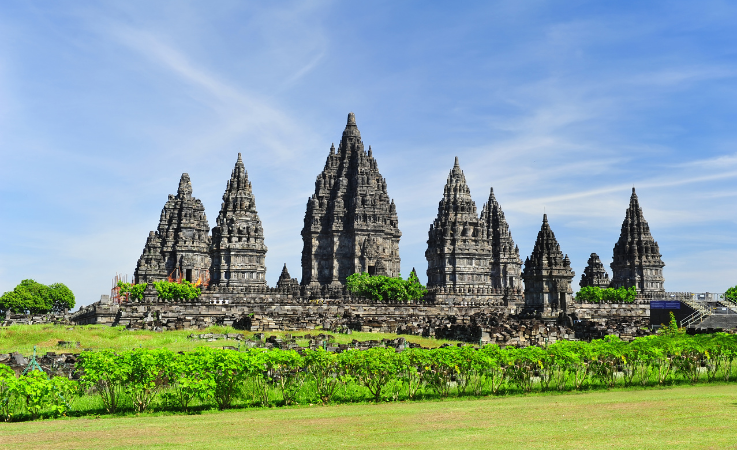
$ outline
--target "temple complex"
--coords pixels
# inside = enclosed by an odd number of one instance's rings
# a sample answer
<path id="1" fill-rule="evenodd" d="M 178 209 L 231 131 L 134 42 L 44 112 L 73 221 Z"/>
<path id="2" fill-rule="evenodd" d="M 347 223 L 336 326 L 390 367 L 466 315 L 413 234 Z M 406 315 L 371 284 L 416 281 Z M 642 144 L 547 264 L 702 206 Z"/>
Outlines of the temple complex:
<path id="1" fill-rule="evenodd" d="M 582 287 L 598 287 L 603 289 L 610 287 L 610 279 L 599 257 L 596 253 L 591 253 L 579 284 Z"/>
<path id="2" fill-rule="evenodd" d="M 189 175 L 185 172 L 181 177 L 176 196 L 170 195 L 161 213 L 157 231 L 150 233 L 143 252 L 138 261 L 134 274 L 135 283 L 139 283 L 166 279 L 183 280 L 194 282 L 207 280 L 211 261 L 209 252 L 210 244 L 209 227 L 204 208 L 200 200 L 192 197 L 192 188 Z"/>
<path id="3" fill-rule="evenodd" d="M 651 235 L 648 223 L 644 218 L 642 210 L 639 205 L 638 198 L 633 186 L 629 205 L 621 229 L 620 237 L 613 250 L 613 259 L 611 266 L 613 272 L 611 285 L 616 288 L 636 286 L 638 293 L 646 294 L 661 294 L 665 293 L 664 284 L 663 269 L 665 265 L 662 260 L 658 245 Z"/>
<path id="4" fill-rule="evenodd" d="M 454 165 L 448 176 L 443 195 L 439 203 L 437 217 L 430 227 L 425 255 L 428 262 L 427 274 L 429 287 L 490 286 L 491 244 L 487 234 L 487 225 L 478 217 L 476 206 L 472 198 L 463 172 L 456 156 Z"/>
<path id="5" fill-rule="evenodd" d="M 521 289 L 522 285 L 521 276 L 521 270 L 522 262 L 519 255 L 519 248 L 515 245 L 502 209 L 496 199 L 492 187 L 489 197 L 488 202 L 484 204 L 481 214 L 481 219 L 486 229 L 486 235 L 491 244 L 490 277 L 490 283 L 492 288 L 514 288 Z"/>
<path id="6" fill-rule="evenodd" d="M 547 219 L 547 214 L 544 214 L 542 226 L 538 234 L 532 254 L 526 259 L 522 276 L 525 287 L 524 295 L 526 309 L 544 312 L 555 312 L 559 310 L 566 311 L 568 305 L 572 300 L 572 292 L 571 283 L 574 276 L 568 256 L 563 254 Z"/>
<path id="7" fill-rule="evenodd" d="M 216 220 L 217 226 L 212 229 L 212 258 L 211 283 L 226 286 L 266 286 L 266 272 L 265 259 L 267 248 L 264 243 L 263 228 L 257 212 L 251 185 L 240 153 L 225 190 L 220 212 Z"/>
<path id="8" fill-rule="evenodd" d="M 302 233 L 303 242 L 302 261 L 302 285 L 314 287 L 328 286 L 339 287 L 343 285 L 347 276 L 357 272 L 395 276 L 400 275 L 399 241 L 401 236 L 395 204 L 388 196 L 386 180 L 380 174 L 370 146 L 366 152 L 356 123 L 355 115 L 350 113 L 337 151 L 332 145 L 324 169 L 316 179 L 315 192 L 308 200 Z"/>

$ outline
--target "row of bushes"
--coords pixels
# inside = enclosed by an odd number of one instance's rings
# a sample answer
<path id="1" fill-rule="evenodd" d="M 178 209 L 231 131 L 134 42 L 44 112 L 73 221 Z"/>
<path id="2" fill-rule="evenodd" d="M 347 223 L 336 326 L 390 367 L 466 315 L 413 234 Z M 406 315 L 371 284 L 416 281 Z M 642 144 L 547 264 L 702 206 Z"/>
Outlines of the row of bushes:
<path id="1" fill-rule="evenodd" d="M 622 287 L 618 288 L 607 288 L 603 289 L 596 286 L 587 286 L 580 289 L 575 297 L 577 302 L 586 303 L 634 303 L 637 297 L 637 291 L 635 287 L 626 288 Z"/>
<path id="2" fill-rule="evenodd" d="M 154 288 L 156 289 L 158 297 L 164 300 L 193 300 L 198 298 L 201 293 L 201 288 L 186 280 L 181 281 L 183 282 L 157 281 L 153 282 Z M 144 292 L 148 284 L 144 283 L 135 284 L 118 281 L 117 286 L 121 295 L 125 295 L 127 299 L 143 300 Z"/>
<path id="3" fill-rule="evenodd" d="M 322 349 L 305 351 L 252 349 L 239 351 L 204 348 L 177 354 L 166 349 L 84 352 L 77 365 L 84 372 L 79 382 L 61 378 L 46 379 L 44 374 L 37 372 L 18 378 L 6 369 L 0 370 L 0 413 L 6 421 L 25 411 L 25 418 L 36 418 L 44 409 L 49 416 L 68 413 L 72 399 L 83 396 L 97 395 L 108 414 L 123 410 L 147 411 L 156 405 L 187 412 L 194 408 L 213 407 L 225 409 L 237 404 L 260 405 L 394 400 L 433 396 L 497 394 L 538 390 L 577 390 L 599 387 L 664 384 L 676 381 L 695 383 L 700 381 L 731 380 L 733 359 L 737 354 L 737 336 L 725 334 L 690 336 L 673 333 L 669 335 L 648 336 L 626 343 L 613 336 L 590 342 L 560 341 L 547 347 L 503 348 L 490 344 L 478 349 L 471 346 L 430 349 L 407 349 L 399 353 L 391 348 L 377 348 L 330 353 Z"/>
<path id="4" fill-rule="evenodd" d="M 427 294 L 427 290 L 425 286 L 421 284 L 416 274 L 413 270 L 407 280 L 403 280 L 401 276 L 396 277 L 392 277 L 380 275 L 370 275 L 367 273 L 355 273 L 348 276 L 346 280 L 346 288 L 352 293 L 377 301 L 395 301 L 404 302 L 420 300 Z"/>

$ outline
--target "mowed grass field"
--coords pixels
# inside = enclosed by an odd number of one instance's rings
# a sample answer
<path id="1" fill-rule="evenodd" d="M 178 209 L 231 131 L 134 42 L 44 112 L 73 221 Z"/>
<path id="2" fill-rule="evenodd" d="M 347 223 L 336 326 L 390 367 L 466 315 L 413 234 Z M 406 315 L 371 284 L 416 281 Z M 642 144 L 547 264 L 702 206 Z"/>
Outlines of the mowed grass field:
<path id="1" fill-rule="evenodd" d="M 215 326 L 202 330 L 190 330 L 157 332 L 142 330 L 129 331 L 121 327 L 112 327 L 101 325 L 74 326 L 34 325 L 14 325 L 0 328 L 0 353 L 18 352 L 28 355 L 32 353 L 35 345 L 39 354 L 43 354 L 49 351 L 77 353 L 85 349 L 94 350 L 108 349 L 123 350 L 135 348 L 167 348 L 173 351 L 188 351 L 200 346 L 218 347 L 239 345 L 237 341 L 229 340 L 206 341 L 187 339 L 190 334 L 218 333 L 216 334 L 239 333 L 250 339 L 255 333 L 224 327 Z M 297 337 L 309 334 L 313 336 L 323 333 L 332 335 L 339 344 L 349 343 L 354 339 L 359 341 L 389 339 L 396 339 L 399 335 L 387 333 L 367 333 L 355 332 L 350 335 L 326 332 L 319 330 L 310 331 L 274 332 L 265 332 L 266 336 L 290 334 Z M 458 341 L 439 340 L 418 336 L 402 335 L 407 341 L 416 343 L 426 347 L 437 347 L 445 343 L 454 344 Z M 80 342 L 80 348 L 62 348 L 58 346 L 59 341 Z M 309 341 L 297 338 L 297 343 L 302 346 L 307 346 Z"/>
<path id="2" fill-rule="evenodd" d="M 150 415 L 57 420 L 0 424 L 0 449 L 126 449 L 130 448 L 257 449 L 322 449 L 351 448 L 362 449 L 415 448 L 431 450 L 512 448 L 535 449 L 722 449 L 737 448 L 737 386 L 728 384 L 637 390 L 620 390 L 554 395 L 539 395 L 439 401 L 302 407 L 215 412 L 198 415 Z"/>

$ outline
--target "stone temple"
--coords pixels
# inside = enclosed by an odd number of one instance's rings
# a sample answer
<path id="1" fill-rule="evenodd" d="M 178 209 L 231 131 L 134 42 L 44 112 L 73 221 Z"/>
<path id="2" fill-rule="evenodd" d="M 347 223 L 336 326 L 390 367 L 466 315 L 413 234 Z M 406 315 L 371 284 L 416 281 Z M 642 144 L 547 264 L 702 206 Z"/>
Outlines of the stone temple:
<path id="1" fill-rule="evenodd" d="M 491 289 L 500 294 L 507 290 L 514 294 L 521 292 L 521 262 L 518 249 L 513 240 L 504 214 L 491 189 L 488 202 L 484 204 L 479 217 L 463 172 L 456 157 L 454 165 L 448 176 L 436 218 L 430 227 L 425 255 L 428 262 L 428 288 L 474 288 Z"/>
<path id="2" fill-rule="evenodd" d="M 596 253 L 591 253 L 579 284 L 582 287 L 591 287 L 608 288 L 610 285 L 610 279 L 599 257 Z"/>
<path id="3" fill-rule="evenodd" d="M 613 250 L 613 259 L 611 266 L 613 274 L 611 286 L 615 288 L 636 286 L 638 292 L 647 295 L 661 295 L 665 293 L 663 271 L 664 266 L 657 242 L 653 239 L 647 222 L 639 205 L 638 198 L 633 187 L 629 206 L 622 224 L 620 237 Z"/>
<path id="4" fill-rule="evenodd" d="M 504 315 L 520 313 L 521 319 L 533 312 L 549 326 L 553 321 L 575 327 L 586 321 L 608 331 L 610 318 L 624 325 L 623 332 L 631 336 L 643 329 L 641 320 L 649 317 L 650 299 L 665 298 L 661 256 L 638 202 L 634 188 L 614 253 L 611 283 L 598 255 L 592 253 L 579 285 L 584 286 L 637 287 L 639 297 L 634 304 L 601 305 L 574 302 L 571 285 L 574 274 L 568 256 L 563 254 L 545 215 L 531 255 L 522 264 L 505 216 L 492 188 L 479 214 L 457 157 L 446 181 L 435 218 L 429 228 L 426 253 L 429 292 L 423 299 L 404 303 L 379 302 L 351 294 L 344 286 L 346 277 L 357 272 L 398 276 L 400 271 L 398 215 L 370 147 L 365 150 L 354 114 L 350 113 L 337 150 L 332 145 L 322 173 L 316 178 L 314 194 L 308 199 L 302 232 L 302 279 L 292 278 L 285 264 L 274 288 L 266 285 L 264 230 L 256 208 L 254 193 L 240 153 L 226 187 L 214 229 L 210 230 L 202 202 L 193 197 L 189 174 L 182 174 L 176 195 L 170 195 L 162 210 L 157 230 L 150 232 L 135 271 L 135 283 L 149 283 L 160 280 L 191 281 L 203 287 L 199 298 L 190 301 L 164 302 L 151 285 L 144 290 L 143 298 L 111 297 L 83 308 L 71 319 L 80 324 L 99 323 L 156 329 L 202 328 L 215 324 L 233 326 L 253 331 L 314 329 L 378 331 L 450 338 L 477 341 L 500 339 L 510 345 L 523 344 L 522 328 L 512 333 L 521 340 L 501 336 L 499 327 Z"/>
<path id="5" fill-rule="evenodd" d="M 308 200 L 302 233 L 303 242 L 302 261 L 302 285 L 313 287 L 327 286 L 340 287 L 345 281 L 346 277 L 356 272 L 366 272 L 372 275 L 398 276 L 400 272 L 399 241 L 401 236 L 395 204 L 388 196 L 386 180 L 379 173 L 377 161 L 373 156 L 371 147 L 366 151 L 356 124 L 355 115 L 350 113 L 337 151 L 332 145 L 324 169 L 315 181 L 315 194 Z"/>
<path id="6" fill-rule="evenodd" d="M 430 227 L 425 255 L 428 262 L 428 287 L 444 286 L 490 286 L 490 273 L 491 245 L 487 237 L 488 229 L 479 217 L 463 172 L 456 156 L 454 165 L 448 176 L 442 198 L 439 203 L 437 217 Z"/>
<path id="7" fill-rule="evenodd" d="M 176 196 L 170 195 L 161 213 L 157 230 L 150 233 L 134 273 L 135 282 L 139 283 L 170 279 L 194 282 L 203 282 L 207 280 L 211 264 L 209 227 L 204 208 L 200 200 L 192 197 L 192 188 L 189 175 L 185 172 L 181 177 Z"/>
<path id="8" fill-rule="evenodd" d="M 212 275 L 211 283 L 226 286 L 266 286 L 266 272 L 265 259 L 267 248 L 264 243 L 263 228 L 257 212 L 251 184 L 239 152 L 238 158 L 226 188 L 216 226 L 212 231 Z"/>
<path id="9" fill-rule="evenodd" d="M 572 302 L 572 290 L 571 283 L 574 276 L 568 256 L 563 254 L 547 219 L 547 214 L 544 214 L 542 226 L 538 234 L 532 254 L 526 259 L 522 276 L 525 286 L 525 308 L 545 312 L 567 311 L 567 304 Z"/>
<path id="10" fill-rule="evenodd" d="M 522 262 L 519 253 L 519 249 L 513 241 L 509 227 L 500 205 L 496 200 L 492 187 L 488 201 L 484 204 L 481 215 L 481 219 L 486 229 L 486 234 L 491 244 L 490 281 L 493 288 L 509 288 L 518 289 L 522 288 L 521 271 Z"/>

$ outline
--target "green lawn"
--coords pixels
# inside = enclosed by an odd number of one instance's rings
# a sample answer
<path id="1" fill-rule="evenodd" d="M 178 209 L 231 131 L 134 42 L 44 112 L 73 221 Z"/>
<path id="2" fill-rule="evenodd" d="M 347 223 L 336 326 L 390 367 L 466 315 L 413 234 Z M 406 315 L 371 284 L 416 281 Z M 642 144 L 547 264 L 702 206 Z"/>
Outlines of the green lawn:
<path id="1" fill-rule="evenodd" d="M 263 409 L 203 413 L 199 415 L 150 415 L 72 419 L 0 424 L 0 447 L 9 449 L 134 448 L 272 448 L 276 449 L 391 448 L 451 449 L 532 448 L 611 449 L 706 448 L 720 449 L 737 448 L 737 385 L 719 385 L 637 390 L 617 390 L 574 394 L 521 396 L 458 400 Z"/>
<path id="2" fill-rule="evenodd" d="M 205 330 L 192 330 L 157 332 L 141 330 L 129 331 L 121 327 L 112 327 L 99 325 L 75 326 L 30 325 L 15 325 L 0 328 L 0 353 L 7 353 L 16 351 L 26 354 L 32 353 L 35 344 L 40 355 L 50 351 L 63 352 L 78 352 L 84 349 L 98 350 L 102 349 L 165 348 L 175 351 L 188 351 L 200 346 L 220 347 L 228 345 L 238 346 L 237 342 L 221 340 L 210 342 L 199 340 L 191 340 L 187 338 L 190 334 L 215 333 L 241 333 L 250 338 L 254 333 L 241 331 L 228 327 L 211 327 Z M 356 332 L 350 335 L 332 333 L 337 343 L 348 343 L 355 339 L 361 341 L 370 340 L 393 339 L 400 335 L 385 333 L 366 333 Z M 448 341 L 416 336 L 401 335 L 410 342 L 414 342 L 426 347 L 436 347 L 444 343 L 454 343 L 458 341 Z M 294 332 L 270 332 L 265 335 L 282 335 L 289 333 L 296 337 L 308 334 L 316 335 L 323 332 L 320 330 Z M 59 341 L 81 342 L 79 349 L 63 349 L 57 346 Z M 307 346 L 308 340 L 298 340 L 298 345 Z"/>

